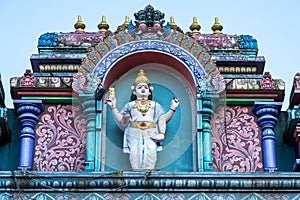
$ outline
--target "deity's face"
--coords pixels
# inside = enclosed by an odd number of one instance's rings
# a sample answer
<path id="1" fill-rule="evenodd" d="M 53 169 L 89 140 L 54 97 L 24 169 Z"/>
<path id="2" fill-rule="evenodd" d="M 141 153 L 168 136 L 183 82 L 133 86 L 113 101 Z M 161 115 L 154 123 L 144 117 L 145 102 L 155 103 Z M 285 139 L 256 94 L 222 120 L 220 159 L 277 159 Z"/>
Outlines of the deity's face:
<path id="1" fill-rule="evenodd" d="M 136 93 L 137 99 L 148 99 L 148 97 L 150 94 L 150 89 L 147 83 L 140 83 L 135 87 L 135 91 Z"/>

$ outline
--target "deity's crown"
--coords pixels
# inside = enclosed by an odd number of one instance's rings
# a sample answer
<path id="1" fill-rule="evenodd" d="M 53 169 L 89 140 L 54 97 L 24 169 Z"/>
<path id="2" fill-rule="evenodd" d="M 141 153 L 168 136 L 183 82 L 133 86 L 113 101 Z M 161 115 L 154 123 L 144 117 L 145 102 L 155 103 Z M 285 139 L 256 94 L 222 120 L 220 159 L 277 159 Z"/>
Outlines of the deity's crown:
<path id="1" fill-rule="evenodd" d="M 137 76 L 134 82 L 134 87 L 135 87 L 140 83 L 148 83 L 146 84 L 150 86 L 150 82 L 145 73 L 144 74 L 144 70 L 140 70 L 140 71 Z"/>

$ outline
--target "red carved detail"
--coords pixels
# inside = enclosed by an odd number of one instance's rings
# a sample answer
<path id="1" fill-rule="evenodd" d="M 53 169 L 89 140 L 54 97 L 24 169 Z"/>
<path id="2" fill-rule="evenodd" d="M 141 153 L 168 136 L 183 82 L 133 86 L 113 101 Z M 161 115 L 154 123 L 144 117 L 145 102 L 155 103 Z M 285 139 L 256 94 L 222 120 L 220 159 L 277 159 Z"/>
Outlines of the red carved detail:
<path id="1" fill-rule="evenodd" d="M 78 72 L 79 73 L 74 73 L 73 75 L 73 79 L 72 86 L 73 90 L 78 93 L 84 93 L 83 90 L 85 88 L 86 80 L 85 76 L 82 73 Z"/>
<path id="2" fill-rule="evenodd" d="M 225 80 L 224 79 L 222 75 L 221 74 L 217 74 L 219 75 L 214 76 L 212 80 L 212 86 L 216 89 L 216 93 L 220 93 L 224 91 L 226 86 Z"/>
<path id="3" fill-rule="evenodd" d="M 294 78 L 294 87 L 296 88 L 300 88 L 300 73 L 297 73 Z"/>
<path id="4" fill-rule="evenodd" d="M 296 142 L 300 142 L 300 125 L 297 125 L 295 130 L 294 133 L 294 137 Z"/>
<path id="5" fill-rule="evenodd" d="M 256 117 L 251 114 L 251 107 L 242 107 L 238 106 L 234 107 L 226 107 L 225 111 L 226 115 L 224 115 L 224 107 L 220 106 L 217 109 L 212 120 L 213 148 L 213 166 L 215 171 L 224 172 L 249 172 L 262 171 L 262 162 L 260 134 L 259 129 L 256 123 Z M 226 128 L 224 125 L 226 119 Z"/>
<path id="6" fill-rule="evenodd" d="M 80 171 L 84 170 L 86 142 L 86 121 L 79 106 L 65 105 L 45 105 L 45 112 L 41 115 L 39 124 L 37 125 L 36 132 L 36 140 L 34 162 L 34 170 L 41 171 Z"/>
<path id="7" fill-rule="evenodd" d="M 275 80 L 273 79 L 272 78 L 270 74 L 270 72 L 265 72 L 264 76 L 260 83 L 261 89 L 270 90 L 271 90 L 275 89 Z"/>
<path id="8" fill-rule="evenodd" d="M 20 82 L 20 87 L 34 87 L 35 79 L 34 81 L 34 76 L 32 76 L 31 70 L 25 70 L 27 71 L 23 74 L 25 75 L 21 77 Z"/>

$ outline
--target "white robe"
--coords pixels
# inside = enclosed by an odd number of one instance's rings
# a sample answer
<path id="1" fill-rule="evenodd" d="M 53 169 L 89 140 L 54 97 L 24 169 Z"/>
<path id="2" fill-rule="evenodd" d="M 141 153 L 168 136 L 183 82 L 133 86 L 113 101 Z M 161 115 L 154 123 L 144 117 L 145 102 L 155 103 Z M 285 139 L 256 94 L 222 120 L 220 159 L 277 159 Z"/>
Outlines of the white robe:
<path id="1" fill-rule="evenodd" d="M 158 143 L 150 138 L 159 133 L 159 128 L 158 123 L 160 118 L 164 113 L 162 107 L 157 103 L 151 100 L 149 109 L 144 116 L 142 114 L 137 108 L 135 101 L 131 101 L 125 105 L 121 112 L 124 116 L 124 123 L 123 123 L 126 127 L 124 133 L 124 144 L 123 149 L 124 153 L 129 153 L 131 157 L 129 157 L 131 165 L 133 169 L 154 169 L 156 164 L 157 156 L 157 151 L 161 151 L 162 149 L 161 143 Z M 144 130 L 137 128 L 130 127 L 130 122 L 152 122 L 156 124 L 156 128 L 149 128 Z"/>

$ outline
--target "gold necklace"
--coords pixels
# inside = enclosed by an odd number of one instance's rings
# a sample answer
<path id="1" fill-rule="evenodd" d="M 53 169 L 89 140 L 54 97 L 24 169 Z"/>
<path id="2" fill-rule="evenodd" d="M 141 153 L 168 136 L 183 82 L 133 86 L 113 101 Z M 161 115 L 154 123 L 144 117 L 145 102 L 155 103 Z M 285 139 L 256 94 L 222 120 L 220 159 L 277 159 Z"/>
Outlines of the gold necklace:
<path id="1" fill-rule="evenodd" d="M 142 113 L 143 116 L 145 116 L 150 107 L 150 102 L 152 101 L 148 100 L 146 101 L 146 105 L 145 109 L 141 109 L 141 104 L 143 105 L 145 104 L 145 100 L 135 100 L 135 102 L 137 106 L 137 110 Z"/>

